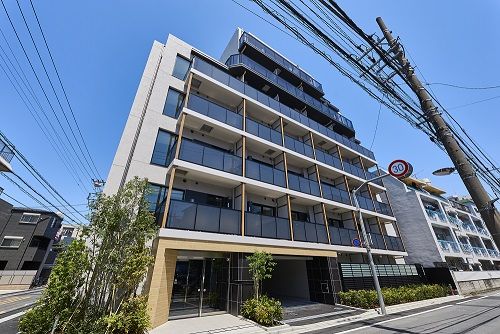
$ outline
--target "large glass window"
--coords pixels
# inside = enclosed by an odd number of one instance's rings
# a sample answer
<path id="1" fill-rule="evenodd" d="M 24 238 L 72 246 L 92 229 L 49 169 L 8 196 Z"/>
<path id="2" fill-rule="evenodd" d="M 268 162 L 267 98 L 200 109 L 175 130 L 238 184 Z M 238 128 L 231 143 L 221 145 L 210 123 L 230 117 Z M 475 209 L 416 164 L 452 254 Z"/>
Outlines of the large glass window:
<path id="1" fill-rule="evenodd" d="M 153 151 L 151 162 L 153 164 L 161 165 L 163 166 L 167 166 L 167 162 L 170 151 L 172 149 L 175 137 L 169 132 L 163 130 L 159 130 Z"/>
<path id="2" fill-rule="evenodd" d="M 175 77 L 182 80 L 185 80 L 190 64 L 190 61 L 183 57 L 179 55 L 177 55 L 172 74 Z"/>
<path id="3" fill-rule="evenodd" d="M 164 106 L 163 112 L 163 116 L 164 115 L 174 118 L 178 118 L 178 112 L 182 105 L 184 100 L 184 95 L 183 93 L 171 88 L 169 88 Z"/>
<path id="4" fill-rule="evenodd" d="M 276 216 L 276 209 L 273 207 L 256 203 L 251 202 L 249 201 L 247 205 L 248 205 L 248 211 L 252 213 L 259 214 L 265 216 L 269 216 L 273 217 Z"/>
<path id="5" fill-rule="evenodd" d="M 0 245 L 0 247 L 11 248 L 19 248 L 21 244 L 24 239 L 23 237 L 9 236 L 5 236 L 2 241 Z"/>
<path id="6" fill-rule="evenodd" d="M 149 184 L 149 191 L 146 197 L 146 199 L 149 203 L 149 211 L 152 212 L 157 212 L 162 202 L 165 200 L 167 187 L 153 184 Z"/>

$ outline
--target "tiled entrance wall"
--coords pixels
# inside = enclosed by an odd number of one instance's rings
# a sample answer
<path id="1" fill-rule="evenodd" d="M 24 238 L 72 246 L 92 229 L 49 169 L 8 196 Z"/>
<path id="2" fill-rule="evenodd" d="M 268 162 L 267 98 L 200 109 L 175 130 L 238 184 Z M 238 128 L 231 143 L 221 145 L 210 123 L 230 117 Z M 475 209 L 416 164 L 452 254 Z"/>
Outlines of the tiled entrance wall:
<path id="1" fill-rule="evenodd" d="M 230 253 L 230 258 L 229 265 L 230 263 L 229 278 L 230 285 L 229 294 L 229 313 L 235 315 L 239 314 L 242 303 L 253 296 L 253 283 L 248 268 L 248 262 L 245 257 L 250 254 L 240 253 Z"/>
<path id="2" fill-rule="evenodd" d="M 334 304 L 339 302 L 338 297 L 338 292 L 341 291 L 341 284 L 337 261 L 337 258 L 333 257 L 313 257 L 313 260 L 306 260 L 307 273 L 309 285 L 309 290 L 311 301 L 328 304 Z"/>

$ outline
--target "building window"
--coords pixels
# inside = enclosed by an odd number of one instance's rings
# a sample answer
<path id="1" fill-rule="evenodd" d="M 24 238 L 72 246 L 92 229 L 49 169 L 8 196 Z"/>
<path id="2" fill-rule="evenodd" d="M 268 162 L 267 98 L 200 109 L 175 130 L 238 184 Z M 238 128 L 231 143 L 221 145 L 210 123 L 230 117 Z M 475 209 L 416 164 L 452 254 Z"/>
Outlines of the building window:
<path id="1" fill-rule="evenodd" d="M 269 216 L 273 217 L 276 216 L 276 211 L 275 207 L 273 207 L 256 203 L 248 202 L 248 211 L 252 213 L 261 215 L 265 216 Z"/>
<path id="2" fill-rule="evenodd" d="M 62 230 L 62 236 L 71 237 L 73 234 L 74 229 L 73 228 L 69 228 L 65 227 Z"/>
<path id="3" fill-rule="evenodd" d="M 183 93 L 171 88 L 169 88 L 164 106 L 163 112 L 163 116 L 164 115 L 174 118 L 177 118 L 184 101 L 184 95 Z"/>
<path id="4" fill-rule="evenodd" d="M 41 215 L 39 214 L 27 213 L 23 213 L 20 220 L 20 223 L 35 224 L 37 223 Z"/>
<path id="5" fill-rule="evenodd" d="M 292 220 L 295 221 L 309 221 L 308 215 L 307 213 L 295 211 L 291 211 Z"/>
<path id="6" fill-rule="evenodd" d="M 187 59 L 179 55 L 177 55 L 174 66 L 173 70 L 172 75 L 173 76 L 181 80 L 185 80 L 188 71 L 190 66 L 190 61 Z"/>
<path id="7" fill-rule="evenodd" d="M 160 207 L 163 203 L 166 197 L 167 189 L 167 187 L 159 185 L 151 184 L 149 184 L 149 191 L 147 197 L 146 195 L 146 199 L 149 203 L 149 211 L 155 213 Z"/>
<path id="8" fill-rule="evenodd" d="M 24 239 L 23 237 L 11 236 L 5 236 L 2 240 L 0 247 L 7 248 L 15 248 L 15 249 L 19 248 L 21 244 Z"/>
<path id="9" fill-rule="evenodd" d="M 159 130 L 154 147 L 152 156 L 151 163 L 163 166 L 168 166 L 169 161 L 169 154 L 173 146 L 175 137 L 169 132 L 163 130 Z"/>

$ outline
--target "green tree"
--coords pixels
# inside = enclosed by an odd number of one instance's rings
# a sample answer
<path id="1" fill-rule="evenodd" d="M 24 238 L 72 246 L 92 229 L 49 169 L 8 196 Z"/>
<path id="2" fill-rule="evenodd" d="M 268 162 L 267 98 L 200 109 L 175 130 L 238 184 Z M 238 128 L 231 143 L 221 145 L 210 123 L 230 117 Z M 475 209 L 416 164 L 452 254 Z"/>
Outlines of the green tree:
<path id="1" fill-rule="evenodd" d="M 271 278 L 272 276 L 271 274 L 276 264 L 273 259 L 271 254 L 264 251 L 258 251 L 247 257 L 249 268 L 250 273 L 252 276 L 254 287 L 254 298 L 259 299 L 260 292 L 261 288 L 261 284 L 264 279 Z"/>
<path id="2" fill-rule="evenodd" d="M 127 183 L 117 194 L 110 196 L 102 194 L 91 204 L 90 224 L 85 228 L 80 239 L 73 242 L 60 254 L 52 271 L 48 284 L 36 306 L 24 315 L 20 322 L 19 329 L 21 333 L 40 334 L 50 332 L 56 317 L 59 321 L 55 333 L 128 333 L 133 334 L 144 333 L 150 324 L 147 312 L 147 300 L 145 296 L 137 296 L 137 288 L 146 275 L 148 266 L 154 263 L 149 245 L 157 232 L 153 217 L 149 210 L 149 204 L 145 198 L 148 187 L 147 181 L 136 178 Z"/>

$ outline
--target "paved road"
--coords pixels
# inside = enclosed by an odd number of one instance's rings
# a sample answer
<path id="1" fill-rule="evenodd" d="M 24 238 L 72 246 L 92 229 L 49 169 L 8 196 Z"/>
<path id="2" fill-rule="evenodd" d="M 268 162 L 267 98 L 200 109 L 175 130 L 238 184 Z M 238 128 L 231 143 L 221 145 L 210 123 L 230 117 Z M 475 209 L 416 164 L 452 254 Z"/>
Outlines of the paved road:
<path id="1" fill-rule="evenodd" d="M 38 290 L 26 294 L 6 295 L 0 295 L 0 334 L 15 334 L 18 332 L 17 329 L 19 318 L 26 310 L 30 308 L 33 303 L 40 297 L 42 291 Z"/>
<path id="2" fill-rule="evenodd" d="M 335 333 L 339 334 L 344 333 L 381 334 L 400 333 L 411 334 L 444 333 L 449 334 L 453 333 L 468 334 L 496 334 L 500 333 L 500 294 L 477 297 L 460 302 L 448 303 L 448 304 L 394 314 L 383 318 L 378 318 L 312 332 L 310 334 L 331 334 Z"/>

